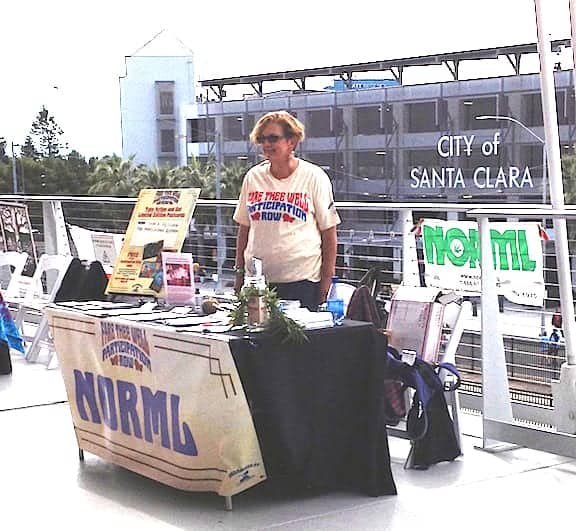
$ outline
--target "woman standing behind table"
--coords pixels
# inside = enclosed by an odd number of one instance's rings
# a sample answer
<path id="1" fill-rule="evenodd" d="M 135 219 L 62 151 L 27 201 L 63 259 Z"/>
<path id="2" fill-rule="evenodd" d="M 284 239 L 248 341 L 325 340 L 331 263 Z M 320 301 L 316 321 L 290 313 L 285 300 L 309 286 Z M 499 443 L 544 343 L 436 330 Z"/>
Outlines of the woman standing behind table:
<path id="1" fill-rule="evenodd" d="M 304 126 L 288 112 L 280 111 L 267 113 L 258 120 L 250 135 L 250 141 L 260 146 L 266 160 L 250 169 L 244 179 L 238 203 L 233 218 L 239 225 L 237 240 L 235 268 L 236 272 L 235 289 L 239 290 L 244 282 L 245 264 L 251 263 L 251 258 L 256 257 L 262 260 L 264 277 L 271 287 L 275 288 L 280 299 L 300 300 L 302 305 L 316 311 L 317 305 L 325 301 L 335 270 L 337 246 L 336 226 L 340 221 L 334 202 L 332 187 L 329 177 L 321 168 L 307 161 L 297 158 L 294 153 L 298 145 L 304 138 Z"/>

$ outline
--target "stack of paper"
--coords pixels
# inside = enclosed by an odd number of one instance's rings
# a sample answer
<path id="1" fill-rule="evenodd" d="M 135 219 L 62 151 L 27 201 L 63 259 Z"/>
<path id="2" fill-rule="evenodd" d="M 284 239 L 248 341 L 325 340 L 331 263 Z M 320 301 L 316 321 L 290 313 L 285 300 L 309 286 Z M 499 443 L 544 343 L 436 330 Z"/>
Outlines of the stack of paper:
<path id="1" fill-rule="evenodd" d="M 306 308 L 301 307 L 299 308 L 291 308 L 284 311 L 285 315 L 295 321 L 306 329 L 310 329 L 330 327 L 334 326 L 333 316 L 331 312 L 324 311 L 316 312 L 312 312 Z"/>

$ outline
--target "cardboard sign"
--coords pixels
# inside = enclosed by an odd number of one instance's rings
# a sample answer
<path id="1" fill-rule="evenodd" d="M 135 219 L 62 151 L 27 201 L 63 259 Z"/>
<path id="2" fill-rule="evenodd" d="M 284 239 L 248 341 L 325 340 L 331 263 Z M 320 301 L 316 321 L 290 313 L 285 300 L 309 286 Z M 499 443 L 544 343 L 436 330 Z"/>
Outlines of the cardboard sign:
<path id="1" fill-rule="evenodd" d="M 108 284 L 106 292 L 111 293 L 140 295 L 163 296 L 162 259 L 162 251 L 180 252 L 201 189 L 188 189 L 159 190 L 147 189 L 141 190 L 132 214 L 120 254 L 116 262 L 112 276 Z"/>

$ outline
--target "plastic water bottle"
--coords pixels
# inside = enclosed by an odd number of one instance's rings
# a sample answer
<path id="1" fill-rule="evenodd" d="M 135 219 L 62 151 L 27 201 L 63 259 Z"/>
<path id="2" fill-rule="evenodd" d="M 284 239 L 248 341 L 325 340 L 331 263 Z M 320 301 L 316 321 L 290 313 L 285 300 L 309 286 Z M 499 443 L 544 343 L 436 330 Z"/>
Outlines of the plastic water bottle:
<path id="1" fill-rule="evenodd" d="M 338 285 L 338 277 L 334 275 L 327 297 L 327 310 L 331 312 L 334 320 L 335 324 L 340 324 L 344 317 L 344 300 L 342 296 L 339 292 Z"/>

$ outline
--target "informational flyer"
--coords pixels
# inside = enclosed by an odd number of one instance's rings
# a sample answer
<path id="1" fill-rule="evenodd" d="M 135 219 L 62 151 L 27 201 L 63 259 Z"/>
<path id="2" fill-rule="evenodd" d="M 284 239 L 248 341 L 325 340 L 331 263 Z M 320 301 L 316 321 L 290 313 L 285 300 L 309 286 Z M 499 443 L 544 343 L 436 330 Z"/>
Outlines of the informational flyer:
<path id="1" fill-rule="evenodd" d="M 115 235 L 110 233 L 103 233 L 93 232 L 91 236 L 94 251 L 95 259 L 101 262 L 104 267 L 111 266 L 115 264 L 117 257 Z"/>
<path id="2" fill-rule="evenodd" d="M 145 189 L 141 191 L 133 211 L 119 257 L 116 261 L 115 267 L 107 287 L 107 293 L 142 295 L 163 297 L 163 288 L 162 251 L 177 252 L 181 250 L 200 191 L 199 187 L 189 189 Z"/>
<path id="3" fill-rule="evenodd" d="M 164 296 L 166 303 L 170 305 L 177 304 L 190 305 L 194 303 L 194 296 L 195 292 L 193 268 L 193 261 L 191 253 L 184 253 L 162 252 L 164 290 Z"/>

